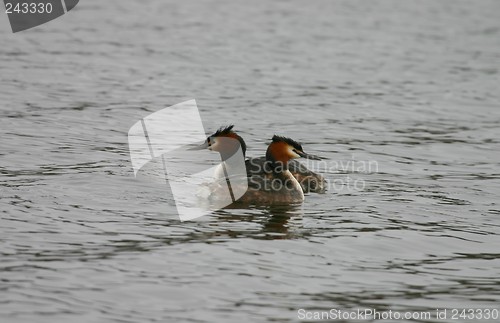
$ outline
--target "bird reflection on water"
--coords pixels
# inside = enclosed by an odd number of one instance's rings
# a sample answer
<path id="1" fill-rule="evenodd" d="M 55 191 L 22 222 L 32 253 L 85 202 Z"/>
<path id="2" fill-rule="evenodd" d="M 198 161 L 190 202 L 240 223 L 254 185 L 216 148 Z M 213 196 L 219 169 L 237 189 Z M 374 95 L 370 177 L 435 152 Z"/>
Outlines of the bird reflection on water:
<path id="1" fill-rule="evenodd" d="M 222 222 L 229 223 L 239 223 L 244 230 L 239 232 L 231 230 L 232 235 L 239 236 L 249 235 L 252 239 L 262 239 L 266 240 L 281 239 L 293 239 L 301 236 L 302 227 L 303 207 L 301 203 L 293 203 L 295 204 L 272 205 L 269 206 L 255 207 L 251 213 L 246 209 L 241 209 L 241 205 L 231 205 L 221 210 L 215 211 L 212 216 L 218 225 Z M 248 231 L 248 223 L 253 223 L 259 225 L 258 231 Z"/>

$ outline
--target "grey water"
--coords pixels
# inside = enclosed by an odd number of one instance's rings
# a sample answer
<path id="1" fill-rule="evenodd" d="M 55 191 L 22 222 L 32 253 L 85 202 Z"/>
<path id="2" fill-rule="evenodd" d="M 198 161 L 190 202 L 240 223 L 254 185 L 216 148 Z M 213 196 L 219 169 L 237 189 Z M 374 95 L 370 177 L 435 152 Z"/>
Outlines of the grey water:
<path id="1" fill-rule="evenodd" d="M 136 1 L 81 1 L 75 9 L 57 20 L 20 33 L 11 33 L 6 14 L 0 14 L 0 311 L 0 322 L 305 322 L 299 311 L 315 312 L 365 310 L 413 312 L 448 309 L 448 318 L 414 318 L 400 321 L 455 322 L 449 315 L 452 309 L 500 309 L 500 25 L 498 1 Z M 180 222 L 168 186 L 134 177 L 127 144 L 127 130 L 140 119 L 163 108 L 190 99 L 196 99 L 207 134 L 229 123 L 247 140 L 249 156 L 262 156 L 273 133 L 287 135 L 303 143 L 304 151 L 323 156 L 326 167 L 319 168 L 331 185 L 325 194 L 307 194 L 302 205 L 224 209 L 194 221 Z"/>

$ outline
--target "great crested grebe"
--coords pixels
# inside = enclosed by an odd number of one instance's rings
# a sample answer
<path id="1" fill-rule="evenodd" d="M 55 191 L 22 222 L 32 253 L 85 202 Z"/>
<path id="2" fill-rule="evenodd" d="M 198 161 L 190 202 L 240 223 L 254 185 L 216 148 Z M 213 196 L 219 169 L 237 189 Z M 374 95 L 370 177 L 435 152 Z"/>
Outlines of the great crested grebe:
<path id="1" fill-rule="evenodd" d="M 275 204 L 303 202 L 304 198 L 304 191 L 298 180 L 292 174 L 289 169 L 289 162 L 293 159 L 301 157 L 319 160 L 319 157 L 305 153 L 300 144 L 290 138 L 274 135 L 270 144 L 267 149 L 264 166 L 257 172 L 250 172 L 248 179 L 248 191 L 237 201 L 245 203 L 268 203 Z"/>
<path id="2" fill-rule="evenodd" d="M 294 159 L 289 160 L 287 165 L 290 172 L 297 180 L 305 193 L 313 192 L 316 193 L 324 193 L 326 189 L 326 182 L 323 176 L 310 170 L 300 162 Z M 221 152 L 221 154 L 226 153 L 230 155 L 236 151 L 237 147 L 234 147 L 235 143 L 234 141 L 227 141 L 217 142 L 217 137 L 223 137 L 235 139 L 240 143 L 244 156 L 246 153 L 246 144 L 242 137 L 237 134 L 233 129 L 235 125 L 231 125 L 226 127 L 222 127 L 210 136 L 200 148 L 208 148 L 212 150 Z M 245 162 L 248 177 L 261 174 L 268 167 L 267 156 L 266 157 L 246 158 Z M 312 156 L 315 160 L 321 159 L 320 157 Z M 212 147 L 216 145 L 221 145 L 217 147 Z"/>

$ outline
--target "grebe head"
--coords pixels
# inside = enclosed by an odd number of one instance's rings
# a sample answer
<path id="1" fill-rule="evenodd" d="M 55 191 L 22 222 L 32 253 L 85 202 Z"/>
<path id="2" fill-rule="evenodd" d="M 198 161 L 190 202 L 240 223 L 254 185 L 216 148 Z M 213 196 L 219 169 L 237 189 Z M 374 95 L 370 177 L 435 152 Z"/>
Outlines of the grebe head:
<path id="1" fill-rule="evenodd" d="M 290 138 L 274 135 L 271 143 L 268 147 L 266 154 L 266 159 L 272 163 L 281 165 L 285 169 L 287 169 L 288 161 L 292 159 L 302 157 L 315 160 L 320 160 L 320 157 L 314 155 L 310 155 L 304 152 L 301 144 L 297 142 Z"/>
<path id="2" fill-rule="evenodd" d="M 221 155 L 223 160 L 225 160 L 233 155 L 237 152 L 240 146 L 244 156 L 246 152 L 246 145 L 242 137 L 237 134 L 232 130 L 235 125 L 231 125 L 219 128 L 216 132 L 209 136 L 207 138 L 203 144 L 194 149 L 203 149 L 207 148 L 210 150 L 219 152 Z"/>

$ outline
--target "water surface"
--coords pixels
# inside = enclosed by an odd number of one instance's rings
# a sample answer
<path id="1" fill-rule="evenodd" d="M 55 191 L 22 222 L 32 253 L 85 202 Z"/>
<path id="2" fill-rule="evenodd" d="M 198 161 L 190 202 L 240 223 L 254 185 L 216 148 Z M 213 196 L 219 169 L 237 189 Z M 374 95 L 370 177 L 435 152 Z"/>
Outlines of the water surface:
<path id="1" fill-rule="evenodd" d="M 500 140 L 499 80 L 500 52 L 499 1 L 369 1 L 182 2 L 113 0 L 97 2 L 83 1 L 66 16 L 26 32 L 11 34 L 5 14 L 1 20 L 0 82 L 0 195 L 1 215 L 0 316 L 3 322 L 298 322 L 298 309 L 317 310 L 368 308 L 401 311 L 425 311 L 440 308 L 498 308 L 500 303 Z M 137 120 L 164 107 L 195 97 L 207 132 L 233 122 L 249 146 L 248 156 L 261 156 L 274 132 L 301 140 L 306 151 L 326 157 L 329 163 L 375 161 L 378 168 L 366 171 L 343 167 L 322 170 L 330 181 L 361 179 L 363 189 L 332 188 L 325 195 L 309 194 L 302 206 L 226 209 L 193 222 L 179 222 L 169 189 L 142 178 L 134 179 L 128 152 L 127 131 Z"/>

